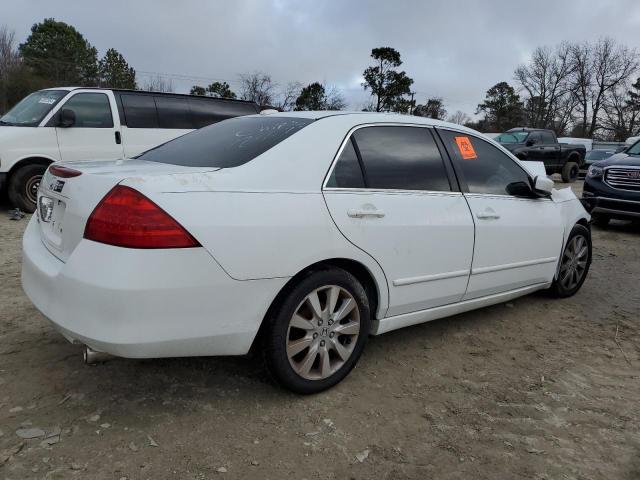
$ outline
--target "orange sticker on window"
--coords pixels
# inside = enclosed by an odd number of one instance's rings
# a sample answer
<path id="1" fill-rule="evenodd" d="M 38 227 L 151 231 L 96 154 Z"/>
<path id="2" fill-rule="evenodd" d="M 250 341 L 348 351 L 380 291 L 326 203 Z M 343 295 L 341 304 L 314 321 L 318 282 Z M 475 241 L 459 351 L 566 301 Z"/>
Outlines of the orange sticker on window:
<path id="1" fill-rule="evenodd" d="M 468 160 L 476 159 L 477 157 L 476 153 L 470 140 L 469 137 L 463 136 L 456 136 L 455 140 L 460 153 L 463 159 Z"/>

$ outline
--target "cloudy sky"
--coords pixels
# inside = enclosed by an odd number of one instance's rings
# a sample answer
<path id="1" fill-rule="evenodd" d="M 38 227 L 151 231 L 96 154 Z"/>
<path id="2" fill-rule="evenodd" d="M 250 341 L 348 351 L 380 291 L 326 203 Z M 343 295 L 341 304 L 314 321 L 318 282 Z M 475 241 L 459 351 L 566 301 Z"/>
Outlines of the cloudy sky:
<path id="1" fill-rule="evenodd" d="M 507 1 L 303 0 L 126 0 L 93 1 L 89 0 L 21 0 L 4 7 L 0 21 L 15 30 L 18 41 L 26 39 L 32 24 L 48 16 L 72 24 L 103 54 L 110 47 L 117 48 L 137 71 L 142 84 L 149 75 L 157 73 L 172 79 L 175 91 L 187 91 L 192 84 L 224 80 L 237 87 L 240 72 L 267 71 L 281 85 L 293 80 L 306 83 L 318 81 L 340 87 L 352 108 L 361 108 L 369 98 L 360 85 L 362 71 L 368 66 L 371 48 L 390 45 L 400 51 L 404 63 L 402 67 L 415 82 L 413 88 L 420 104 L 429 96 L 442 96 L 449 112 L 461 110 L 471 115 L 489 87 L 502 80 L 511 82 L 514 68 L 526 60 L 535 46 L 556 44 L 564 40 L 583 41 L 607 35 L 640 51 L 640 4 L 639 0 L 555 1 Z"/>

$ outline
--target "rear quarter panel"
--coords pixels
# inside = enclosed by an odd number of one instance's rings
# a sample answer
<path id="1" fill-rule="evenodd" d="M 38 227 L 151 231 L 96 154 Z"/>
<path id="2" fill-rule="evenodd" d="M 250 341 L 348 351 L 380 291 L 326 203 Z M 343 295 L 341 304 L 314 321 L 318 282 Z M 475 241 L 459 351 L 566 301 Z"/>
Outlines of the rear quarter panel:
<path id="1" fill-rule="evenodd" d="M 197 191 L 176 193 L 147 193 L 149 197 L 180 222 L 207 250 L 229 276 L 236 280 L 250 280 L 272 278 L 290 278 L 315 263 L 330 259 L 343 258 L 357 261 L 366 267 L 377 283 L 379 300 L 379 315 L 384 314 L 388 305 L 388 287 L 384 273 L 375 260 L 346 240 L 333 223 L 321 193 Z M 140 189 L 140 184 L 132 186 Z"/>

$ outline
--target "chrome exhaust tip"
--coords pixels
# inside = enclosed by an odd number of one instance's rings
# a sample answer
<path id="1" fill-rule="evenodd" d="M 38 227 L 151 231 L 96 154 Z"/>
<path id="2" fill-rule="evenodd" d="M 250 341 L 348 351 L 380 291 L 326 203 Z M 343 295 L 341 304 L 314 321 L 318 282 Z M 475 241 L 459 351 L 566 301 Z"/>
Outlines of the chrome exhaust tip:
<path id="1" fill-rule="evenodd" d="M 83 360 L 85 364 L 89 365 L 93 365 L 105 362 L 114 357 L 107 353 L 93 350 L 90 346 L 85 345 L 83 351 Z"/>

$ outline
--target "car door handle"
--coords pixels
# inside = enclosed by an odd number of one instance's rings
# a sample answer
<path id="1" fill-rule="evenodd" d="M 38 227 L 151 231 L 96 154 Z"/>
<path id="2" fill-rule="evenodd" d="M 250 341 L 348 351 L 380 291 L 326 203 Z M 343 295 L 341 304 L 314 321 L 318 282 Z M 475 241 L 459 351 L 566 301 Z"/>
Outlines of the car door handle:
<path id="1" fill-rule="evenodd" d="M 479 219 L 488 220 L 493 220 L 498 219 L 501 217 L 492 209 L 488 209 L 484 211 L 476 213 L 476 217 Z"/>
<path id="2" fill-rule="evenodd" d="M 361 218 L 369 216 L 372 217 L 381 218 L 385 216 L 385 214 L 383 211 L 375 209 L 350 209 L 347 211 L 347 215 L 352 218 Z"/>

